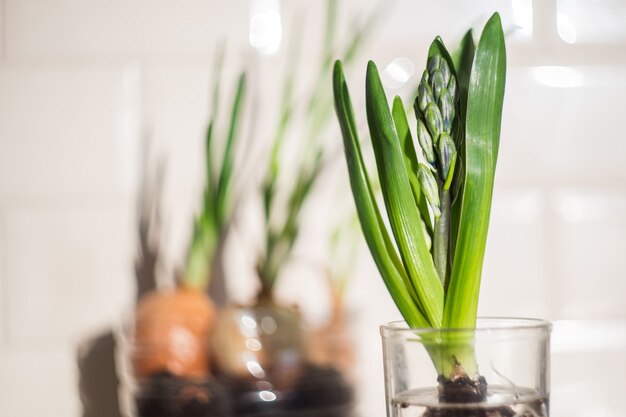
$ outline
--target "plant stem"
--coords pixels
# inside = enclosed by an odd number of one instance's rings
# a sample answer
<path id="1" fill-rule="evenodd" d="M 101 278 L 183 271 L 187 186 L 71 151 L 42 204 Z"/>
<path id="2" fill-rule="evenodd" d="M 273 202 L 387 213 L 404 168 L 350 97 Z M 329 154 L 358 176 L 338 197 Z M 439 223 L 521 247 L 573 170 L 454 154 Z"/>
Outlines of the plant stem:
<path id="1" fill-rule="evenodd" d="M 444 190 L 440 185 L 441 207 L 441 215 L 435 221 L 434 244 L 434 261 L 436 269 L 442 284 L 445 285 L 447 271 L 448 261 L 449 229 L 450 229 L 450 209 L 451 199 L 449 190 Z"/>

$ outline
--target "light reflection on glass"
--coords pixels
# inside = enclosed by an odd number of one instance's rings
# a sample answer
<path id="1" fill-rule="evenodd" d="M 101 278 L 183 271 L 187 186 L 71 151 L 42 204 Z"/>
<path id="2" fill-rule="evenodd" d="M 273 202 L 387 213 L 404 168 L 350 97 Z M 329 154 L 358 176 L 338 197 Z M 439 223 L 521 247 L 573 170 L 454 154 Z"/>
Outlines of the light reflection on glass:
<path id="1" fill-rule="evenodd" d="M 276 400 L 276 394 L 270 391 L 260 391 L 259 394 L 259 398 L 264 401 L 268 402 Z"/>
<path id="2" fill-rule="evenodd" d="M 245 344 L 246 344 L 246 348 L 254 352 L 261 350 L 262 346 L 261 342 L 257 339 L 253 338 L 247 338 Z"/>
<path id="3" fill-rule="evenodd" d="M 252 375 L 257 378 L 262 378 L 266 375 L 263 369 L 260 364 L 256 361 L 249 361 L 247 362 L 246 363 L 246 367 L 250 373 Z"/>
<path id="4" fill-rule="evenodd" d="M 261 53 L 267 55 L 276 53 L 279 49 L 282 41 L 282 22 L 280 10 L 280 4 L 278 0 L 252 0 L 250 6 L 249 37 L 249 43 Z"/>
<path id="5" fill-rule="evenodd" d="M 241 319 L 241 323 L 246 327 L 250 329 L 256 329 L 257 325 L 255 319 L 248 315 L 243 315 Z"/>
<path id="6" fill-rule="evenodd" d="M 278 326 L 274 318 L 267 316 L 269 317 L 264 317 L 261 321 L 261 327 L 266 334 L 272 334 L 276 332 Z"/>
<path id="7" fill-rule="evenodd" d="M 274 387 L 273 386 L 269 381 L 265 381 L 261 380 L 262 381 L 257 381 L 255 385 L 259 391 L 266 391 L 273 390 Z"/>
<path id="8" fill-rule="evenodd" d="M 549 87 L 562 88 L 569 88 L 578 87 L 584 84 L 584 76 L 581 71 L 571 67 L 555 66 L 543 66 L 541 67 L 536 67 L 532 68 L 531 73 L 534 79 L 538 82 Z"/>
<path id="9" fill-rule="evenodd" d="M 567 43 L 572 44 L 576 43 L 577 37 L 576 30 L 570 16 L 564 12 L 557 12 L 557 31 L 560 37 L 563 41 Z"/>

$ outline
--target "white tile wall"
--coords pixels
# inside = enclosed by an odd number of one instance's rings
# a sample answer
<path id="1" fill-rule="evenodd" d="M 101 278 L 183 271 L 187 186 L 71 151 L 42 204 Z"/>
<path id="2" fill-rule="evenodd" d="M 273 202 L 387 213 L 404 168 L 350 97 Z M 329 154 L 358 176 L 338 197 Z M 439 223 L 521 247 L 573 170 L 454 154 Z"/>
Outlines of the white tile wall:
<path id="1" fill-rule="evenodd" d="M 6 312 L 7 308 L 4 295 L 5 289 L 7 285 L 7 281 L 5 277 L 5 264 L 4 259 L 6 259 L 5 246 L 5 221 L 4 214 L 0 209 L 0 349 L 6 345 L 7 337 L 6 330 L 7 316 Z"/>
<path id="2" fill-rule="evenodd" d="M 145 98 L 145 127 L 150 140 L 154 142 L 155 152 L 166 158 L 166 169 L 167 173 L 164 186 L 164 208 L 166 215 L 166 226 L 169 234 L 166 241 L 167 252 L 180 259 L 185 249 L 192 225 L 190 220 L 199 208 L 201 190 L 204 185 L 204 153 L 203 149 L 205 133 L 209 112 L 209 59 L 199 63 L 150 66 L 144 72 Z M 223 115 L 229 110 L 225 107 L 221 109 Z"/>
<path id="3" fill-rule="evenodd" d="M 615 121 L 621 118 L 620 98 L 626 91 L 626 77 L 622 67 L 548 67 L 510 68 L 508 74 L 498 171 L 499 178 L 516 183 L 532 182 L 541 183 L 548 179 L 567 183 L 574 181 L 579 183 L 624 181 L 626 172 L 623 167 L 626 162 L 626 141 L 615 129 Z"/>
<path id="4" fill-rule="evenodd" d="M 0 356 L 0 409 L 3 415 L 18 417 L 44 416 L 53 414 L 60 416 L 79 416 L 81 412 L 77 386 L 77 373 L 75 352 L 70 346 L 44 349 L 33 346 L 29 348 L 3 350 Z"/>
<path id="5" fill-rule="evenodd" d="M 626 18 L 626 6 L 621 0 L 606 0 L 602 2 L 601 6 L 581 0 L 557 0 L 557 28 L 559 36 L 568 43 L 576 42 L 589 43 L 614 43 L 626 41 L 626 30 L 623 24 Z"/>
<path id="6" fill-rule="evenodd" d="M 432 34 L 436 33 L 444 39 L 449 41 L 461 37 L 469 26 L 480 26 L 495 10 L 500 13 L 504 27 L 511 33 L 516 26 L 521 26 L 527 23 L 523 12 L 516 15 L 514 11 L 518 4 L 529 3 L 524 1 L 508 2 L 503 2 L 496 0 L 481 0 L 470 3 L 460 2 L 453 0 L 443 0 L 424 8 L 424 3 L 403 0 L 392 3 L 385 12 L 389 13 L 389 18 L 385 33 L 379 36 L 391 40 L 396 40 L 406 38 L 418 39 L 423 42 L 430 42 L 433 38 Z M 455 18 L 459 20 L 458 25 L 449 25 L 450 10 L 454 10 Z M 526 30 L 532 30 L 532 21 L 531 28 L 525 27 Z"/>
<path id="7" fill-rule="evenodd" d="M 0 2 L 0 58 L 4 59 L 5 57 L 5 42 L 6 38 L 5 33 L 6 29 L 5 18 L 5 2 L 6 1 L 2 0 Z"/>
<path id="8" fill-rule="evenodd" d="M 555 111 L 555 136 L 551 139 L 547 136 L 546 141 L 550 143 L 549 157 L 554 164 L 552 170 L 559 179 L 581 182 L 596 181 L 600 183 L 613 183 L 617 181 L 623 183 L 626 178 L 626 142 L 623 134 L 615 127 L 615 123 L 623 117 L 621 97 L 626 93 L 626 74 L 623 67 L 609 68 L 574 68 L 559 75 L 561 80 L 581 83 L 578 87 L 559 92 L 562 99 L 559 107 Z M 573 118 L 572 115 L 581 115 Z"/>
<path id="9" fill-rule="evenodd" d="M 0 96 L 0 199 L 56 197 L 61 195 L 90 194 L 97 196 L 116 192 L 124 179 L 120 156 L 124 149 L 119 149 L 124 142 L 133 139 L 124 136 L 124 93 L 123 72 L 121 68 L 79 67 L 51 65 L 40 66 L 4 65 L 0 70 L 0 88 L 3 92 Z"/>
<path id="10" fill-rule="evenodd" d="M 115 319 L 132 298 L 133 279 L 132 266 L 135 241 L 132 212 L 127 204 L 120 203 L 110 206 L 102 203 L 92 206 L 76 203 L 69 207 L 64 204 L 42 208 L 24 208 L 7 211 L 7 242 L 6 254 L 7 292 L 8 336 L 9 346 L 21 348 L 65 345 L 69 342 L 79 342 L 83 336 L 96 328 L 105 327 Z"/>
<path id="11" fill-rule="evenodd" d="M 623 215 L 626 211 L 626 192 L 624 188 L 606 187 L 599 187 L 594 189 L 565 189 L 557 193 L 554 199 L 557 221 L 554 231 L 556 250 L 558 289 L 557 294 L 552 294 L 558 305 L 557 316 L 563 318 L 624 318 L 626 314 L 623 302 L 623 298 L 626 293 L 626 284 L 623 278 L 623 272 L 626 268 L 626 259 L 623 254 L 626 247 L 626 220 Z"/>
<path id="12" fill-rule="evenodd" d="M 132 56 L 177 55 L 205 53 L 212 48 L 215 41 L 225 33 L 241 34 L 236 42 L 247 39 L 247 1 L 232 2 L 193 0 L 180 4 L 166 0 L 144 0 L 128 2 L 121 0 L 88 3 L 78 0 L 6 0 L 6 20 L 8 37 L 7 52 L 8 57 L 85 57 L 98 58 L 104 56 Z"/>
<path id="13" fill-rule="evenodd" d="M 626 370 L 626 357 L 624 353 L 626 334 L 626 323 L 622 321 L 603 321 L 573 322 L 556 322 L 553 333 L 552 376 L 551 415 L 560 416 L 600 416 L 615 417 L 620 416 L 623 403 L 623 387 L 616 383 L 614 375 L 622 375 Z"/>
<path id="14" fill-rule="evenodd" d="M 541 214 L 546 204 L 543 192 L 538 188 L 504 188 L 497 185 L 494 195 L 482 282 L 479 309 L 479 314 L 486 316 L 504 316 L 547 317 L 551 314 L 549 299 L 548 275 L 544 265 L 547 248 L 545 240 L 544 222 Z"/>
<path id="15" fill-rule="evenodd" d="M 554 89 L 535 82 L 527 68 L 509 67 L 507 74 L 507 79 L 500 148 L 498 157 L 497 176 L 498 180 L 521 184 L 532 182 L 541 183 L 546 180 L 546 176 L 553 177 L 554 170 L 545 170 L 550 167 L 553 144 L 554 140 L 549 139 L 556 135 L 553 115 L 545 111 L 539 112 L 535 110 L 539 107 L 549 109 L 559 109 L 562 105 L 564 98 L 561 90 Z"/>
<path id="16" fill-rule="evenodd" d="M 133 199 L 142 127 L 158 154 L 167 155 L 167 176 L 164 196 L 168 266 L 181 262 L 202 182 L 203 140 L 207 117 L 210 57 L 218 38 L 229 35 L 227 92 L 241 64 L 249 65 L 251 83 L 261 91 L 259 125 L 250 137 L 260 142 L 272 127 L 279 59 L 258 57 L 247 48 L 249 1 L 230 2 L 191 0 L 180 4 L 164 0 L 107 1 L 51 0 L 0 0 L 0 291 L 0 415 L 23 416 L 44 415 L 77 416 L 81 411 L 77 390 L 77 346 L 109 325 L 132 299 L 132 265 L 135 241 Z M 441 33 L 450 43 L 462 33 L 453 29 L 477 23 L 495 8 L 500 8 L 506 28 L 529 29 L 527 16 L 534 16 L 531 36 L 510 35 L 509 66 L 499 165 L 480 305 L 480 314 L 540 316 L 562 319 L 593 318 L 603 324 L 608 318 L 626 323 L 623 250 L 626 246 L 626 139 L 619 129 L 626 86 L 626 40 L 615 25 L 593 26 L 591 21 L 575 22 L 585 45 L 566 45 L 558 35 L 556 0 L 483 1 L 461 5 L 447 1 L 427 9 L 420 3 L 398 0 L 366 54 L 385 63 L 398 56 L 408 56 L 419 66 L 425 49 L 444 14 L 450 33 Z M 602 370 L 612 368 L 614 375 L 624 374 L 622 341 L 610 348 L 554 352 L 553 416 L 617 416 L 621 406 L 612 402 Z M 359 263 L 347 301 L 354 315 L 360 362 L 370 364 L 359 369 L 360 412 L 365 417 L 384 414 L 378 324 L 400 318 L 370 260 Z M 306 10 L 308 28 L 316 28 L 322 12 L 308 1 L 282 2 L 287 11 Z M 354 97 L 362 96 L 363 64 L 349 74 Z M 299 246 L 299 253 L 320 252 L 321 236 L 312 236 Z M 569 410 L 569 398 L 585 394 L 594 401 Z M 362 2 L 345 2 L 342 18 L 351 10 L 365 14 Z M 250 269 L 239 263 L 226 268 L 237 273 Z M 303 51 L 315 51 L 316 38 L 312 36 Z M 614 0 L 602 0 L 597 7 L 617 7 Z M 239 233 L 233 248 L 250 241 Z M 298 274 L 284 289 L 293 288 L 297 278 L 312 278 Z M 254 207 L 244 213 L 247 220 L 254 218 Z M 583 2 L 558 2 L 575 8 Z M 415 15 L 419 13 L 424 25 L 415 25 Z"/>

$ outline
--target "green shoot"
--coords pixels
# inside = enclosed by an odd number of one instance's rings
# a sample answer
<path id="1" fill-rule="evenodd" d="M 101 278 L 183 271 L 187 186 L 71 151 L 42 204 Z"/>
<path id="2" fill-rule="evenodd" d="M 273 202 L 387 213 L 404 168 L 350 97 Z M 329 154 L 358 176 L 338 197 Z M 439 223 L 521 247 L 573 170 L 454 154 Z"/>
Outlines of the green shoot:
<path id="1" fill-rule="evenodd" d="M 327 158 L 324 142 L 327 127 L 332 115 L 332 92 L 326 87 L 330 81 L 330 70 L 335 50 L 341 49 L 346 62 L 354 60 L 363 42 L 373 27 L 373 16 L 358 26 L 347 41 L 346 46 L 338 48 L 333 41 L 336 37 L 338 0 L 328 0 L 327 4 L 324 34 L 320 56 L 320 63 L 311 91 L 304 98 L 303 122 L 305 127 L 301 135 L 297 156 L 298 162 L 294 185 L 286 190 L 277 190 L 280 179 L 280 156 L 288 131 L 296 116 L 296 105 L 293 88 L 297 74 L 295 66 L 297 53 L 301 48 L 301 34 L 297 32 L 290 45 L 287 70 L 283 87 L 280 115 L 270 154 L 268 167 L 262 187 L 265 222 L 265 250 L 258 262 L 257 269 L 262 284 L 261 295 L 271 296 L 273 288 L 283 267 L 289 260 L 300 231 L 300 214 L 312 191 Z M 276 195 L 280 191 L 285 193 L 285 207 L 279 207 Z M 273 212 L 280 212 L 281 216 L 272 217 Z"/>
<path id="2" fill-rule="evenodd" d="M 207 131 L 205 144 L 206 172 L 206 183 L 203 195 L 201 211 L 195 221 L 191 244 L 187 254 L 186 269 L 183 282 L 187 287 L 203 289 L 207 288 L 218 248 L 231 221 L 232 211 L 232 190 L 234 163 L 234 148 L 239 132 L 245 96 L 245 73 L 240 74 L 238 81 L 230 115 L 228 132 L 226 137 L 220 167 L 215 166 L 214 141 L 220 97 L 220 75 L 224 54 L 223 46 L 218 48 L 212 91 L 212 113 Z"/>

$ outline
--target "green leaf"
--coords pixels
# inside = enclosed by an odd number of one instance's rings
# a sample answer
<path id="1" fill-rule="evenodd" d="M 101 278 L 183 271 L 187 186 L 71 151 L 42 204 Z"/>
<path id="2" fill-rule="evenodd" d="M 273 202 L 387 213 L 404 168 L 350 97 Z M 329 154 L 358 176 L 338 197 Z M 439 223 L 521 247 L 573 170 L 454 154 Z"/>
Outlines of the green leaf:
<path id="1" fill-rule="evenodd" d="M 470 76 L 475 53 L 475 46 L 473 38 L 473 32 L 470 28 L 466 33 L 462 39 L 460 44 L 452 55 L 457 75 L 457 79 L 459 86 L 460 108 L 460 112 L 459 116 L 461 120 L 460 127 L 465 127 L 465 118 L 467 107 L 467 99 Z M 456 142 L 458 150 L 458 159 L 459 163 L 455 171 L 451 188 L 453 191 L 453 201 L 451 207 L 450 248 L 450 256 L 454 255 L 460 219 L 461 198 L 457 197 L 462 195 L 464 178 L 465 145 L 463 137 L 465 133 L 462 128 L 460 132 L 455 132 Z"/>
<path id="2" fill-rule="evenodd" d="M 214 199 L 216 194 L 217 186 L 215 179 L 212 150 L 213 148 L 213 143 L 212 143 L 215 124 L 214 120 L 211 120 L 207 129 L 205 141 L 205 152 L 206 174 L 206 187 L 207 193 L 210 199 Z M 211 203 L 205 198 L 204 205 L 205 203 L 204 210 L 206 210 L 206 205 Z"/>
<path id="3" fill-rule="evenodd" d="M 211 198 L 215 198 L 217 191 L 216 171 L 214 164 L 212 150 L 212 142 L 219 112 L 220 90 L 220 84 L 225 52 L 225 42 L 221 41 L 216 47 L 216 55 L 214 63 L 212 84 L 211 105 L 211 113 L 209 125 L 207 129 L 205 146 L 206 164 L 206 186 L 209 191 Z"/>
<path id="4" fill-rule="evenodd" d="M 202 216 L 195 222 L 193 235 L 191 244 L 187 254 L 186 267 L 184 279 L 185 286 L 189 288 L 204 289 L 207 287 L 213 258 L 218 242 L 218 235 L 213 216 Z"/>
<path id="5" fill-rule="evenodd" d="M 433 226 L 425 199 L 422 194 L 417 174 L 419 166 L 414 144 L 410 131 L 404 105 L 400 97 L 396 96 L 393 103 L 392 110 L 393 117 L 400 142 L 401 147 L 403 151 L 405 165 L 410 182 L 415 201 L 418 207 L 423 220 L 428 227 L 429 236 L 432 238 L 432 234 Z"/>
<path id="6" fill-rule="evenodd" d="M 336 61 L 333 73 L 333 85 L 335 108 L 341 129 L 351 187 L 363 233 L 373 258 L 394 301 L 408 324 L 413 327 L 428 327 L 429 323 L 416 306 L 411 295 L 412 290 L 405 285 L 409 280 L 388 234 L 377 206 L 362 156 L 352 105 L 340 61 Z"/>
<path id="7" fill-rule="evenodd" d="M 469 81 L 466 121 L 465 150 L 465 177 L 461 201 L 458 232 L 453 265 L 446 296 L 443 325 L 448 328 L 471 328 L 475 327 L 480 283 L 488 229 L 499 141 L 505 82 L 506 64 L 504 37 L 499 15 L 496 13 L 490 18 L 485 27 L 476 50 Z"/>
<path id="8" fill-rule="evenodd" d="M 420 215 L 413 196 L 409 179 L 404 164 L 404 157 L 398 136 L 376 66 L 371 60 L 368 64 L 366 79 L 366 104 L 368 123 L 384 199 L 392 230 L 404 265 L 411 282 L 416 292 L 418 304 L 432 327 L 441 327 L 443 300 L 443 288 L 440 282 L 424 236 L 419 229 Z"/>
<path id="9" fill-rule="evenodd" d="M 468 89 L 471 70 L 475 52 L 475 46 L 473 38 L 473 32 L 471 29 L 466 32 L 459 45 L 452 55 L 452 58 L 456 72 L 459 85 L 461 106 L 461 112 L 463 116 L 466 111 Z"/>
<path id="10" fill-rule="evenodd" d="M 216 214 L 217 188 L 216 169 L 214 165 L 213 144 L 219 110 L 221 73 L 225 54 L 225 43 L 221 42 L 217 45 L 212 76 L 211 113 L 205 139 L 206 184 L 203 194 L 201 213 L 195 218 L 192 239 L 187 254 L 184 282 L 186 286 L 196 288 L 207 288 L 211 267 L 218 242 L 219 233 Z"/>
<path id="11" fill-rule="evenodd" d="M 242 73 L 239 78 L 236 92 L 231 114 L 230 125 L 223 156 L 221 170 L 218 182 L 216 203 L 216 213 L 218 221 L 218 225 L 224 225 L 227 221 L 227 217 L 232 177 L 234 164 L 234 144 L 238 132 L 241 109 L 242 110 L 245 91 L 245 73 Z"/>

